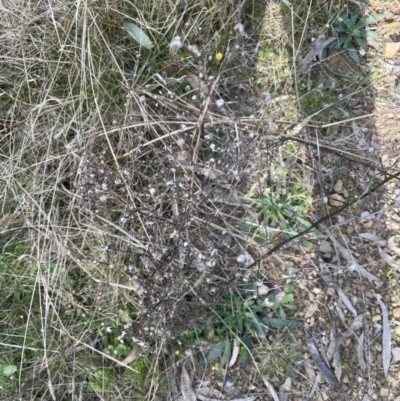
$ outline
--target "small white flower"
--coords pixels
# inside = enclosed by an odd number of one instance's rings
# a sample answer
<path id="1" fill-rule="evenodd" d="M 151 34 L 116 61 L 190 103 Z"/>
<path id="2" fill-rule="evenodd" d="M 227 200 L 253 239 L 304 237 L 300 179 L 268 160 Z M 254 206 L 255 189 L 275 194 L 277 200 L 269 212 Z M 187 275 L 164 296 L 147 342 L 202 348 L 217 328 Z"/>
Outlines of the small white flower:
<path id="1" fill-rule="evenodd" d="M 245 254 L 242 254 L 237 257 L 237 262 L 239 263 L 243 263 L 245 262 L 247 258 Z"/>
<path id="2" fill-rule="evenodd" d="M 107 326 L 106 331 L 107 333 L 111 333 L 112 332 L 112 328 L 109 326 Z"/>
<path id="3" fill-rule="evenodd" d="M 156 193 L 156 189 L 154 188 L 150 188 L 149 193 L 150 191 L 151 196 L 154 196 Z"/>
<path id="4" fill-rule="evenodd" d="M 215 144 L 212 143 L 210 146 L 210 149 L 214 151 L 215 149 Z"/>
<path id="5" fill-rule="evenodd" d="M 182 41 L 180 36 L 175 36 L 170 45 L 170 49 L 172 53 L 176 53 L 179 49 L 183 47 Z"/>
<path id="6" fill-rule="evenodd" d="M 105 202 L 107 200 L 107 196 L 106 195 L 102 195 L 99 200 L 102 202 Z"/>
<path id="7" fill-rule="evenodd" d="M 146 101 L 146 97 L 143 95 L 139 97 L 139 101 L 142 103 L 144 103 Z"/>
<path id="8" fill-rule="evenodd" d="M 242 35 L 244 34 L 244 25 L 241 23 L 239 23 L 235 25 L 234 30 L 237 34 Z"/>
<path id="9" fill-rule="evenodd" d="M 225 102 L 224 100 L 220 98 L 220 100 L 219 98 L 216 102 L 217 107 L 221 108 L 225 103 Z"/>

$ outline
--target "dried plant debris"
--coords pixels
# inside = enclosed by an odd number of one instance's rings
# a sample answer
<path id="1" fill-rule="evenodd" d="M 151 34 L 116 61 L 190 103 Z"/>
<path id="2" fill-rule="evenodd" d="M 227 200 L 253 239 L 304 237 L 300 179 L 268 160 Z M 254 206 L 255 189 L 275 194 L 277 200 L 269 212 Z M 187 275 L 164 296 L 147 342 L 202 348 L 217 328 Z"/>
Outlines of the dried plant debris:
<path id="1" fill-rule="evenodd" d="M 391 331 L 388 314 L 388 311 L 380 296 L 376 295 L 377 299 L 382 311 L 382 360 L 384 372 L 385 376 L 387 376 L 389 371 L 390 366 L 391 354 Z"/>
<path id="2" fill-rule="evenodd" d="M 338 285 L 335 285 L 335 288 L 339 296 L 343 303 L 356 318 L 358 314 L 351 302 L 344 292 L 341 289 Z"/>
<path id="3" fill-rule="evenodd" d="M 308 349 L 314 362 L 319 370 L 322 374 L 327 380 L 331 386 L 336 387 L 338 386 L 337 380 L 330 369 L 326 364 L 322 358 L 315 340 L 312 334 L 310 326 L 305 324 L 306 335 L 307 339 L 306 341 Z"/>

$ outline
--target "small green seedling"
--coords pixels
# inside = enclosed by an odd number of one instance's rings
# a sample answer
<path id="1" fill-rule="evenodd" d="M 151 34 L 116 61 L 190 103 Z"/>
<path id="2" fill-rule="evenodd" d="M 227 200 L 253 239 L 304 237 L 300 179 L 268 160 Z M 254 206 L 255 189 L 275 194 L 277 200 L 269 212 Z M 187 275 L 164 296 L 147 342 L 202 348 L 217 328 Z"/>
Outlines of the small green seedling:
<path id="1" fill-rule="evenodd" d="M 368 51 L 368 45 L 367 38 L 369 37 L 373 38 L 379 36 L 376 31 L 364 29 L 369 25 L 375 23 L 386 16 L 383 14 L 378 14 L 361 18 L 359 16 L 361 8 L 357 7 L 352 12 L 340 15 L 337 21 L 333 24 L 333 28 L 338 34 L 338 38 L 336 42 L 333 42 L 332 47 L 339 49 L 347 49 L 351 58 L 357 63 L 361 62 L 358 54 L 357 47 L 365 51 Z"/>

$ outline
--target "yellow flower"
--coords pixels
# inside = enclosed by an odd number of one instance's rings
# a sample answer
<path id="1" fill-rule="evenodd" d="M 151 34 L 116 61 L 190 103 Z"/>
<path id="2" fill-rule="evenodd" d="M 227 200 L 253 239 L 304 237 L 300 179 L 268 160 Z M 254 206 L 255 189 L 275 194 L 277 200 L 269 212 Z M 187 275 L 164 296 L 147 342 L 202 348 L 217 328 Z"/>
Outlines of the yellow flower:
<path id="1" fill-rule="evenodd" d="M 215 57 L 218 61 L 222 60 L 223 56 L 223 53 L 219 52 L 215 55 Z"/>
<path id="2" fill-rule="evenodd" d="M 177 349 L 175 352 L 175 355 L 179 355 L 180 353 L 179 349 L 178 351 Z"/>

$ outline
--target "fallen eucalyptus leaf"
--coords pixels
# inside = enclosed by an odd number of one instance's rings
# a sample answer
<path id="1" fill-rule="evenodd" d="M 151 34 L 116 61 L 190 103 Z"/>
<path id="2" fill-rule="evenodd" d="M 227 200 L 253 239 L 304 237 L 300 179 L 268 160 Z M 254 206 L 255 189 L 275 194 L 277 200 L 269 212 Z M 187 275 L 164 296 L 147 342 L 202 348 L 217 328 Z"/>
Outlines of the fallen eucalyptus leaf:
<path id="1" fill-rule="evenodd" d="M 340 381 L 342 373 L 342 369 L 340 359 L 340 354 L 338 348 L 337 348 L 334 353 L 332 360 L 332 366 L 338 383 L 340 383 Z"/>
<path id="2" fill-rule="evenodd" d="M 338 385 L 334 376 L 330 369 L 326 365 L 321 356 L 314 338 L 312 335 L 310 327 L 305 323 L 306 338 L 307 336 L 306 341 L 307 347 L 309 351 L 314 362 L 319 370 L 324 376 L 327 380 L 331 386 L 336 387 Z"/>
<path id="3" fill-rule="evenodd" d="M 368 272 L 365 268 L 361 266 L 357 260 L 346 248 L 342 246 L 332 233 L 328 230 L 324 230 L 331 241 L 339 251 L 342 257 L 347 260 L 351 264 L 347 268 L 352 271 L 356 271 L 359 275 L 368 279 L 372 281 L 381 281 L 379 278 Z"/>
<path id="4" fill-rule="evenodd" d="M 278 396 L 272 385 L 264 378 L 264 380 L 263 380 L 265 385 L 268 389 L 269 390 L 274 401 L 280 401 Z"/>
<path id="5" fill-rule="evenodd" d="M 383 326 L 382 333 L 382 360 L 385 377 L 388 375 L 390 365 L 391 355 L 391 330 L 389 320 L 387 307 L 385 305 L 382 301 L 380 296 L 376 295 L 377 299 L 382 311 L 382 328 Z"/>
<path id="6" fill-rule="evenodd" d="M 330 332 L 330 343 L 328 348 L 326 352 L 326 358 L 329 363 L 332 359 L 336 349 L 337 349 L 336 338 L 336 327 L 333 325 Z"/>
<path id="7" fill-rule="evenodd" d="M 306 314 L 305 312 L 304 318 L 307 319 L 311 317 L 317 310 L 318 308 L 318 304 L 316 302 L 312 302 L 307 309 Z"/>
<path id="8" fill-rule="evenodd" d="M 356 333 L 355 332 L 363 327 L 364 314 L 359 314 L 353 321 L 349 327 L 337 340 L 337 347 L 338 347 L 348 338 L 352 335 Z"/>
<path id="9" fill-rule="evenodd" d="M 383 251 L 381 247 L 378 247 L 379 254 L 384 261 L 390 266 L 397 270 L 400 270 L 400 266 L 393 258 Z"/>
<path id="10" fill-rule="evenodd" d="M 194 372 L 190 362 L 186 360 L 182 366 L 181 379 L 181 388 L 182 396 L 184 401 L 196 401 L 196 395 L 193 389 L 192 385 L 194 377 Z"/>
<path id="11" fill-rule="evenodd" d="M 139 351 L 140 351 L 139 347 L 137 345 L 133 345 L 133 348 L 127 357 L 122 361 L 115 364 L 116 367 L 123 367 L 129 364 L 135 360 L 139 355 Z"/>
<path id="12" fill-rule="evenodd" d="M 279 389 L 279 401 L 287 401 L 289 397 L 289 394 L 291 387 L 292 382 L 290 377 L 289 377 L 285 380 L 284 384 L 281 385 Z"/>
<path id="13" fill-rule="evenodd" d="M 142 46 L 148 49 L 150 49 L 154 46 L 150 39 L 144 32 L 144 31 L 135 24 L 131 22 L 124 22 L 124 26 L 130 36 L 137 42 Z"/>
<path id="14" fill-rule="evenodd" d="M 360 367 L 363 372 L 366 370 L 367 366 L 365 362 L 364 353 L 364 336 L 365 338 L 364 332 L 362 332 L 358 340 L 357 349 L 357 354 Z"/>
<path id="15" fill-rule="evenodd" d="M 339 296 L 343 302 L 344 304 L 354 316 L 355 317 L 357 316 L 357 312 L 349 299 L 339 286 L 335 285 L 335 288 Z"/>
<path id="16" fill-rule="evenodd" d="M 304 60 L 303 59 L 302 67 L 308 67 L 312 62 L 314 58 L 318 56 L 320 62 L 323 58 L 323 52 L 326 47 L 337 39 L 338 38 L 332 37 L 325 40 L 325 36 L 320 36 L 317 40 L 314 46 L 309 52 L 306 56 Z"/>
<path id="17" fill-rule="evenodd" d="M 360 233 L 359 235 L 360 237 L 368 240 L 372 242 L 378 241 L 382 239 L 378 236 L 374 234 L 368 233 Z"/>
<path id="18" fill-rule="evenodd" d="M 200 394 L 197 394 L 197 399 L 199 399 L 201 401 L 224 401 L 220 398 L 216 399 L 217 398 L 209 398 Z M 229 400 L 232 401 L 255 401 L 258 396 L 259 395 L 255 395 L 253 396 L 244 398 L 240 398 Z"/>
<path id="19" fill-rule="evenodd" d="M 231 358 L 228 364 L 228 367 L 232 367 L 236 362 L 239 354 L 240 346 L 240 342 L 239 338 L 236 337 L 234 340 L 233 344 L 233 348 Z"/>

